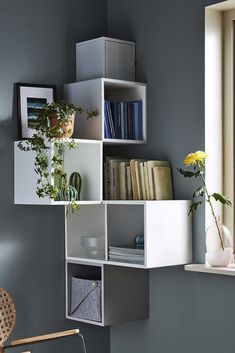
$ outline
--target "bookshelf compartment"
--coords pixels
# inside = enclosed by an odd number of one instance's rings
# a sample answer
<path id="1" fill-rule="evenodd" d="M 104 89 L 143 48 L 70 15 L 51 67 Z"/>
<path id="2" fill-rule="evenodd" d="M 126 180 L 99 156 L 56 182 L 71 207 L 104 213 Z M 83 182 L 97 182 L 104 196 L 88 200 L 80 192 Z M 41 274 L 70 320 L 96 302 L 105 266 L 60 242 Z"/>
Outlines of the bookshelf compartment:
<path id="1" fill-rule="evenodd" d="M 105 326 L 138 320 L 148 319 L 149 314 L 149 278 L 148 271 L 141 269 L 118 267 L 120 266 L 111 266 L 86 263 L 74 263 L 71 261 L 66 261 L 66 318 L 75 321 L 93 324 L 99 326 Z M 101 301 L 102 321 L 94 321 L 75 317 L 71 315 L 71 299 L 72 277 L 75 276 L 80 278 L 101 280 Z"/>
<path id="2" fill-rule="evenodd" d="M 87 323 L 91 323 L 99 326 L 103 326 L 103 308 L 104 304 L 103 287 L 103 266 L 97 266 L 85 264 L 80 264 L 66 263 L 66 289 L 67 287 L 66 294 L 66 318 L 73 320 Z M 80 317 L 75 313 L 71 313 L 72 309 L 74 309 L 74 305 L 72 302 L 72 294 L 75 298 L 76 293 L 72 293 L 72 281 L 73 277 L 78 278 L 83 280 L 94 281 L 94 283 L 101 283 L 100 294 L 100 302 L 96 303 L 96 311 L 100 311 L 101 320 L 92 320 L 89 312 L 89 308 L 87 308 L 87 311 L 83 309 L 82 316 L 80 313 Z M 90 290 L 86 288 L 88 292 L 92 292 L 92 287 Z M 78 299 L 77 304 L 82 301 Z"/>
<path id="3" fill-rule="evenodd" d="M 67 173 L 69 179 L 70 174 L 75 171 L 80 172 L 82 179 L 82 187 L 80 199 L 77 203 L 100 203 L 102 199 L 102 145 L 100 141 L 88 140 L 75 140 L 78 144 L 78 148 L 71 150 L 65 145 L 63 158 L 64 160 L 64 168 Z M 47 198 L 39 198 L 36 193 L 37 175 L 34 170 L 34 165 L 35 153 L 20 151 L 17 146 L 18 142 L 15 142 L 14 151 L 15 156 L 14 161 L 14 170 L 15 168 L 14 178 L 15 204 L 34 204 L 57 205 L 64 205 L 69 204 L 69 202 L 63 201 L 54 201 Z M 52 142 L 48 151 L 48 155 L 49 161 L 52 157 L 54 152 L 54 145 Z M 54 180 L 52 176 L 51 181 L 53 185 Z"/>
<path id="4" fill-rule="evenodd" d="M 107 222 L 108 244 L 108 252 L 110 247 L 121 248 L 135 248 L 135 240 L 136 236 L 140 235 L 144 235 L 144 205 L 113 205 L 109 204 L 107 207 Z M 135 264 L 144 265 L 144 255 L 143 258 L 133 262 Z M 117 261 L 119 260 L 108 259 L 113 262 L 128 262 L 133 263 L 127 259 Z"/>
<path id="5" fill-rule="evenodd" d="M 84 258 L 82 259 L 103 260 L 103 262 L 106 258 L 105 254 L 106 252 L 106 239 L 105 232 L 106 234 L 105 217 L 105 205 L 81 205 L 79 213 L 72 213 L 69 207 L 68 212 L 66 219 L 66 257 L 69 258 L 78 259 Z"/>
<path id="6" fill-rule="evenodd" d="M 98 112 L 98 116 L 89 120 L 83 119 L 78 119 L 75 126 L 75 137 L 85 139 L 87 138 L 101 140 L 105 143 L 110 144 L 121 144 L 146 143 L 146 84 L 105 78 L 101 78 L 80 82 L 71 83 L 64 86 L 64 95 L 67 102 L 82 106 L 88 109 L 96 109 Z M 105 122 L 105 100 L 112 100 L 118 102 L 136 101 L 141 100 L 142 102 L 142 118 L 141 125 L 142 123 L 141 140 L 116 138 L 105 138 L 104 124 Z"/>

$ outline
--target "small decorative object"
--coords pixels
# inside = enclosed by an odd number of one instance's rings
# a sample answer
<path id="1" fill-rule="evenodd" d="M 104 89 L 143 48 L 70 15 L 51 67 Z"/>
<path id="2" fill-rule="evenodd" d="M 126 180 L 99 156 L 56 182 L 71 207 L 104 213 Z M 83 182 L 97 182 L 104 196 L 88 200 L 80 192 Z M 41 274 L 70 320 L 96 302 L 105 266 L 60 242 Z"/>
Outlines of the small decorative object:
<path id="1" fill-rule="evenodd" d="M 27 138 L 31 138 L 36 131 L 38 113 L 42 109 L 44 105 L 52 103 L 55 98 L 56 92 L 56 86 L 45 85 L 41 85 L 22 83 L 18 83 L 17 86 L 18 113 L 19 118 L 20 136 L 21 139 Z"/>
<path id="2" fill-rule="evenodd" d="M 222 224 L 215 214 L 212 202 L 212 199 L 219 202 L 224 205 L 232 206 L 230 200 L 225 196 L 219 193 L 209 194 L 207 186 L 205 180 L 205 159 L 207 158 L 207 154 L 203 151 L 197 151 L 194 153 L 192 153 L 186 156 L 184 160 L 185 167 L 193 166 L 193 171 L 185 170 L 181 168 L 177 169 L 185 178 L 189 178 L 193 177 L 198 178 L 201 182 L 201 184 L 193 194 L 193 198 L 197 197 L 202 198 L 195 202 L 194 201 L 190 207 L 189 212 L 190 215 L 193 211 L 196 211 L 199 206 L 205 202 L 209 204 L 214 221 L 214 224 L 207 229 L 206 234 L 206 259 L 207 263 L 211 266 L 228 266 L 232 259 L 233 253 L 233 249 L 231 236 L 230 232 L 226 226 Z"/>
<path id="3" fill-rule="evenodd" d="M 83 247 L 85 251 L 85 255 L 89 258 L 94 258 L 103 259 L 105 256 L 105 249 L 104 245 L 105 241 L 105 236 L 103 235 L 99 235 L 97 236 L 81 236 L 81 244 Z"/>
<path id="4" fill-rule="evenodd" d="M 38 176 L 36 192 L 39 197 L 48 197 L 53 200 L 57 200 L 60 189 L 60 177 L 66 177 L 66 173 L 63 167 L 63 152 L 65 145 L 70 149 L 74 149 L 78 147 L 78 144 L 72 139 L 67 139 L 67 137 L 72 135 L 71 117 L 76 114 L 83 115 L 89 118 L 93 117 L 97 115 L 97 111 L 87 111 L 80 107 L 76 107 L 71 104 L 67 104 L 63 101 L 59 102 L 54 102 L 44 105 L 38 114 L 35 127 L 36 132 L 33 135 L 31 139 L 19 142 L 18 147 L 23 151 L 34 151 L 36 154 L 34 165 L 34 169 Z M 78 198 L 78 192 L 66 185 L 66 189 L 64 189 L 62 193 L 63 197 L 71 199 L 71 206 L 76 209 L 80 209 L 74 200 Z M 54 142 L 54 153 L 52 159 L 49 161 L 48 151 L 50 147 L 49 143 Z M 54 183 L 52 182 L 53 178 L 56 179 Z M 48 166 L 51 165 L 51 170 Z"/>
<path id="5" fill-rule="evenodd" d="M 5 289 L 1 288 L 0 289 L 0 352 L 1 350 L 1 346 L 2 348 L 5 341 L 6 341 L 11 334 L 15 326 L 16 322 L 16 311 L 14 303 L 12 299 Z"/>
<path id="6" fill-rule="evenodd" d="M 68 185 L 66 175 L 62 175 L 60 179 L 60 189 L 58 197 L 59 202 L 60 201 L 68 201 L 73 203 L 73 202 L 78 200 L 78 193 L 76 188 L 71 185 Z"/>
<path id="7" fill-rule="evenodd" d="M 61 202 L 62 201 L 69 201 L 69 202 L 78 200 L 78 194 L 77 189 L 70 185 L 67 185 L 63 187 L 62 188 L 59 193 Z"/>
<path id="8" fill-rule="evenodd" d="M 69 183 L 69 185 L 73 186 L 77 191 L 78 192 L 78 196 L 77 200 L 80 200 L 80 195 L 81 191 L 82 183 L 81 175 L 77 172 L 73 172 L 70 176 Z"/>
<path id="9" fill-rule="evenodd" d="M 135 238 L 135 243 L 136 249 L 144 249 L 144 235 L 140 234 L 141 235 L 137 235 Z"/>

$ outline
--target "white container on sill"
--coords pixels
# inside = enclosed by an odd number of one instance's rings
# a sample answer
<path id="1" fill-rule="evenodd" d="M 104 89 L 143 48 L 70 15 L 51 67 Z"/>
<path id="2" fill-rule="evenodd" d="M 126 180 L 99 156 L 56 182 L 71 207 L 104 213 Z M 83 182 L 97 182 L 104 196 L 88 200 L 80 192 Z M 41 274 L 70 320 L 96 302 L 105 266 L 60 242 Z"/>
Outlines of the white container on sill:
<path id="1" fill-rule="evenodd" d="M 76 81 L 83 81 L 102 77 L 130 81 L 135 81 L 135 43 L 133 42 L 110 38 L 104 37 L 98 38 L 82 42 L 76 44 Z"/>

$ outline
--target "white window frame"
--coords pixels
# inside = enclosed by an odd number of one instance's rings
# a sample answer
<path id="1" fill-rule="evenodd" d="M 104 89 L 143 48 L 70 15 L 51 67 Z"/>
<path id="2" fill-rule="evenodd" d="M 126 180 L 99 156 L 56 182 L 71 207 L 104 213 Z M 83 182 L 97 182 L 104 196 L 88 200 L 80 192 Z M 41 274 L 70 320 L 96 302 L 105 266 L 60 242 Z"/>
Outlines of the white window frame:
<path id="1" fill-rule="evenodd" d="M 218 4 L 206 7 L 205 14 L 205 149 L 209 156 L 206 166 L 206 182 L 210 192 L 219 192 L 224 194 L 229 197 L 233 205 L 233 209 L 227 206 L 223 207 L 218 202 L 214 202 L 216 214 L 221 217 L 224 223 L 228 226 L 233 236 L 234 232 L 234 149 L 234 42 L 235 0 L 229 0 Z M 205 217 L 206 229 L 213 221 L 212 216 L 209 208 L 207 204 Z"/>

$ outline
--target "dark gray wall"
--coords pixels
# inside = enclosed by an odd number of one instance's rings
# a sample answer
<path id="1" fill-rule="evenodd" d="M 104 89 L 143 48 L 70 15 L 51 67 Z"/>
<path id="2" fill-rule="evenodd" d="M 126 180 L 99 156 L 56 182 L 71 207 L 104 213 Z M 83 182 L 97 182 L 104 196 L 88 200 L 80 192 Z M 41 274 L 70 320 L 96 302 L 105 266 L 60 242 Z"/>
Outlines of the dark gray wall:
<path id="1" fill-rule="evenodd" d="M 0 7 L 0 154 L 1 158 L 0 207 L 0 286 L 6 288 L 15 300 L 17 311 L 17 323 L 14 333 L 14 337 L 22 337 L 75 327 L 80 327 L 84 333 L 88 347 L 88 353 L 93 351 L 101 353 L 109 352 L 109 330 L 64 320 L 64 215 L 62 207 L 14 206 L 13 201 L 13 142 L 17 137 L 17 128 L 16 119 L 13 98 L 13 83 L 18 82 L 57 84 L 60 92 L 62 83 L 75 80 L 75 42 L 105 34 L 106 28 L 106 0 L 42 0 L 38 1 L 22 0 L 0 0 Z M 57 343 L 46 346 L 42 345 L 38 351 L 42 352 L 82 352 L 80 342 L 76 346 L 77 339 L 68 339 L 61 343 L 61 349 Z"/>
<path id="2" fill-rule="evenodd" d="M 134 156 L 143 156 L 151 158 L 165 158 L 171 161 L 174 173 L 175 195 L 177 199 L 190 199 L 195 186 L 191 181 L 184 180 L 176 171 L 176 167 L 181 165 L 181 161 L 186 154 L 197 149 L 204 149 L 204 7 L 216 1 L 190 0 L 118 0 L 108 0 L 108 21 L 107 27 L 109 36 L 136 41 L 137 71 L 136 80 L 148 82 L 148 145 L 137 147 L 124 147 L 122 152 Z M 182 267 L 155 269 L 150 271 L 150 320 L 111 327 L 111 353 L 150 353 L 155 352 L 164 353 L 233 352 L 235 347 L 233 336 L 233 326 L 235 286 L 232 279 L 218 276 L 188 273 Z M 194 252 L 195 261 L 204 262 L 204 221 L 203 208 L 194 217 Z M 120 149 L 113 152 L 121 154 Z"/>

